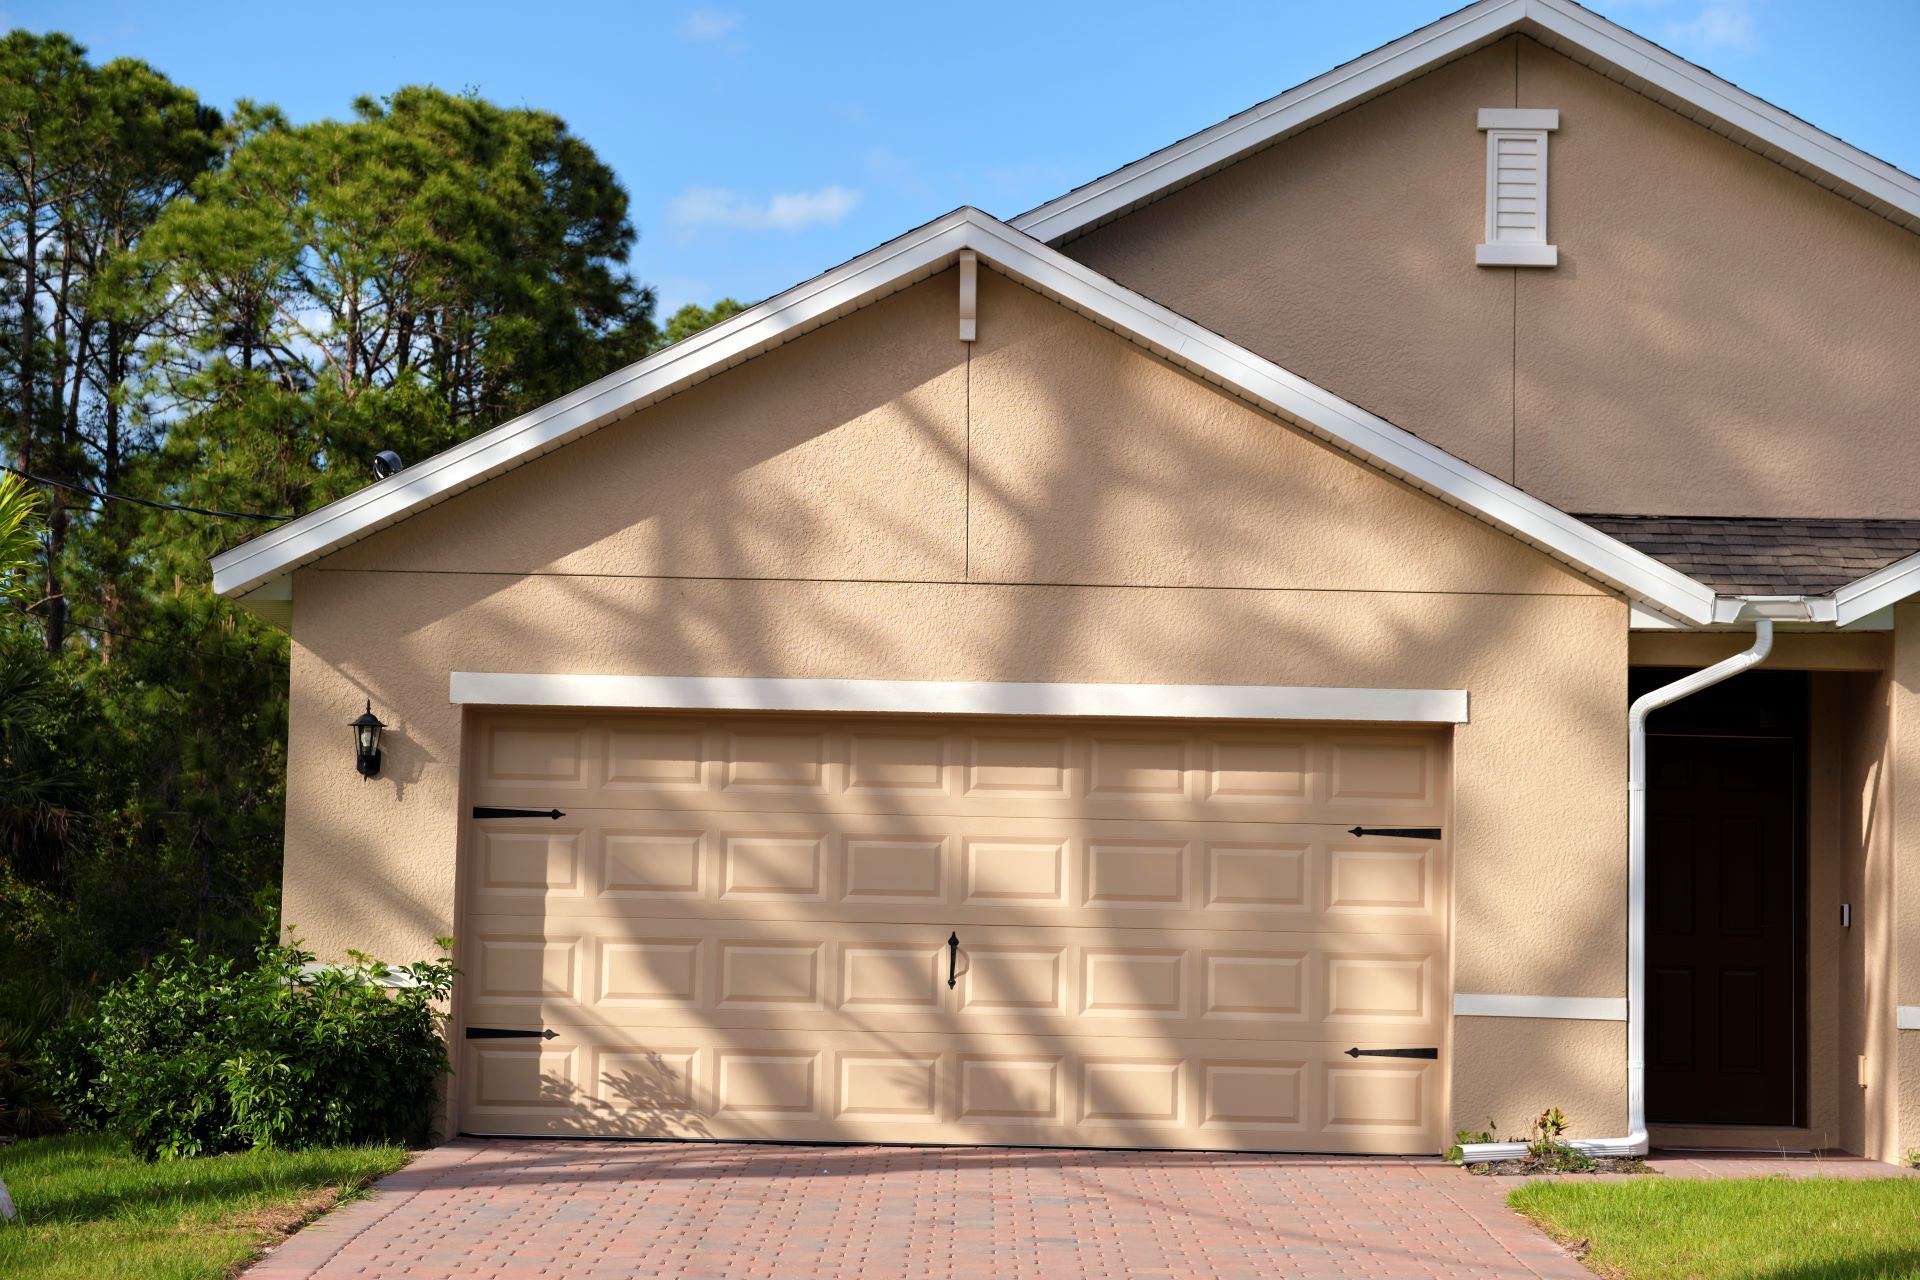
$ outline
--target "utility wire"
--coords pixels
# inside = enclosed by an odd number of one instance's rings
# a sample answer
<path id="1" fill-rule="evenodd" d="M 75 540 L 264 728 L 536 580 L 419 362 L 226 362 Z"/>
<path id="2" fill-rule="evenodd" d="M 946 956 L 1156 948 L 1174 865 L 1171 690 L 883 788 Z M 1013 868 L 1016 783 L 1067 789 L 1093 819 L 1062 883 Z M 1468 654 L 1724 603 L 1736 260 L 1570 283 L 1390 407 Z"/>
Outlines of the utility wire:
<path id="1" fill-rule="evenodd" d="M 0 464 L 0 469 L 33 482 L 87 495 L 98 499 L 128 502 L 155 509 L 176 511 L 220 518 L 246 519 L 267 522 L 284 522 L 298 518 L 297 516 L 220 510 L 167 502 L 97 490 L 77 484 L 35 475 L 10 465 Z"/>

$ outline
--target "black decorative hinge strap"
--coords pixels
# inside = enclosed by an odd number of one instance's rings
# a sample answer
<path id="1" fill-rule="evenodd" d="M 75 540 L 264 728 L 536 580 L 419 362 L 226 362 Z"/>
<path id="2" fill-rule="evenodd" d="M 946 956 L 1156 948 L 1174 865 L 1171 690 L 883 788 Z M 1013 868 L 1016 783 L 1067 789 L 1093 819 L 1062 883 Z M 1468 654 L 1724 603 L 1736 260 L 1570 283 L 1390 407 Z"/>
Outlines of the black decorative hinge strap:
<path id="1" fill-rule="evenodd" d="M 477 806 L 472 811 L 472 817 L 476 819 L 527 818 L 549 818 L 556 821 L 567 815 L 556 808 L 547 810 Z"/>
<path id="2" fill-rule="evenodd" d="M 1349 830 L 1349 834 L 1359 837 L 1378 836 L 1430 840 L 1439 840 L 1442 836 L 1442 829 L 1437 827 L 1376 828 L 1357 826 Z"/>
<path id="3" fill-rule="evenodd" d="M 1378 1049 L 1362 1049 L 1355 1047 L 1345 1051 L 1346 1055 L 1355 1058 L 1363 1056 L 1435 1060 L 1438 1056 L 1438 1050 L 1434 1047 Z"/>
<path id="4" fill-rule="evenodd" d="M 465 1039 L 537 1039 L 552 1040 L 559 1034 L 554 1030 L 518 1029 L 468 1026 L 465 1030 Z"/>

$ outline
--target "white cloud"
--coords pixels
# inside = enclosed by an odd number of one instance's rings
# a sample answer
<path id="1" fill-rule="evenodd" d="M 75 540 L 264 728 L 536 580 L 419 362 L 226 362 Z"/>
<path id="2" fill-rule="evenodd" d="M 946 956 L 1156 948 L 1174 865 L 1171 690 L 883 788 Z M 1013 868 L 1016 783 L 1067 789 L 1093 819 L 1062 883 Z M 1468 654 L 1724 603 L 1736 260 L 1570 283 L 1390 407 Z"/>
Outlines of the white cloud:
<path id="1" fill-rule="evenodd" d="M 717 187 L 692 187 L 675 197 L 668 206 L 667 219 L 672 225 L 685 229 L 703 226 L 717 226 L 750 231 L 796 231 L 815 226 L 830 226 L 839 223 L 861 203 L 861 192 L 839 185 L 829 185 L 810 192 L 779 193 L 760 203 L 729 189 Z"/>
<path id="2" fill-rule="evenodd" d="M 707 42 L 720 40 L 735 33 L 743 26 L 744 20 L 740 14 L 707 8 L 697 8 L 687 13 L 680 23 L 679 31 L 683 38 L 694 41 Z"/>
<path id="3" fill-rule="evenodd" d="M 1670 21 L 1665 25 L 1666 42 L 1700 51 L 1720 51 L 1753 52 L 1759 46 L 1750 0 L 1709 0 L 1695 17 L 1686 21 Z"/>

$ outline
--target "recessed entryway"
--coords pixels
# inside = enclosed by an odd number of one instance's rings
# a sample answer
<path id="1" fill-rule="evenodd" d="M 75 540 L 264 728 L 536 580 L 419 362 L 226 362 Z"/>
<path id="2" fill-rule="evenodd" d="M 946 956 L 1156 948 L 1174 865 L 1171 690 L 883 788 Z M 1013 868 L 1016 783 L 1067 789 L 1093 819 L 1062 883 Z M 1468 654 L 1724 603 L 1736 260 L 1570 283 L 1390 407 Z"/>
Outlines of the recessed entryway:
<path id="1" fill-rule="evenodd" d="M 1806 673 L 1758 672 L 1745 674 L 1652 716 L 1649 741 L 1648 1111 L 1650 1122 L 1670 1125 L 1793 1126 L 1804 1124 L 1806 1091 Z M 1634 692 L 1675 679 L 1681 672 L 1644 668 L 1633 673 Z"/>

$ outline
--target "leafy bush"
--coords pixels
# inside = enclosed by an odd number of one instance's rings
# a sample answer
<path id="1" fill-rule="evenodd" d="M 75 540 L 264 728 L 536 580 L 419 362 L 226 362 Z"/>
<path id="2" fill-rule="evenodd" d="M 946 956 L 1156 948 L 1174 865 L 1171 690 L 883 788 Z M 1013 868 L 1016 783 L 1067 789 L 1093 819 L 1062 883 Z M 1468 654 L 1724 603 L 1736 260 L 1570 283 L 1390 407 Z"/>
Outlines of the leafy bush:
<path id="1" fill-rule="evenodd" d="M 184 943 L 105 993 L 96 1008 L 51 1050 L 48 1077 L 67 1115 L 92 1119 L 148 1158 L 195 1156 L 237 1149 L 424 1140 L 429 1132 L 442 1077 L 449 1069 L 438 1004 L 447 998 L 455 971 L 448 956 L 395 968 L 356 952 L 350 965 L 322 969 L 299 945 L 264 945 L 249 968 Z"/>

